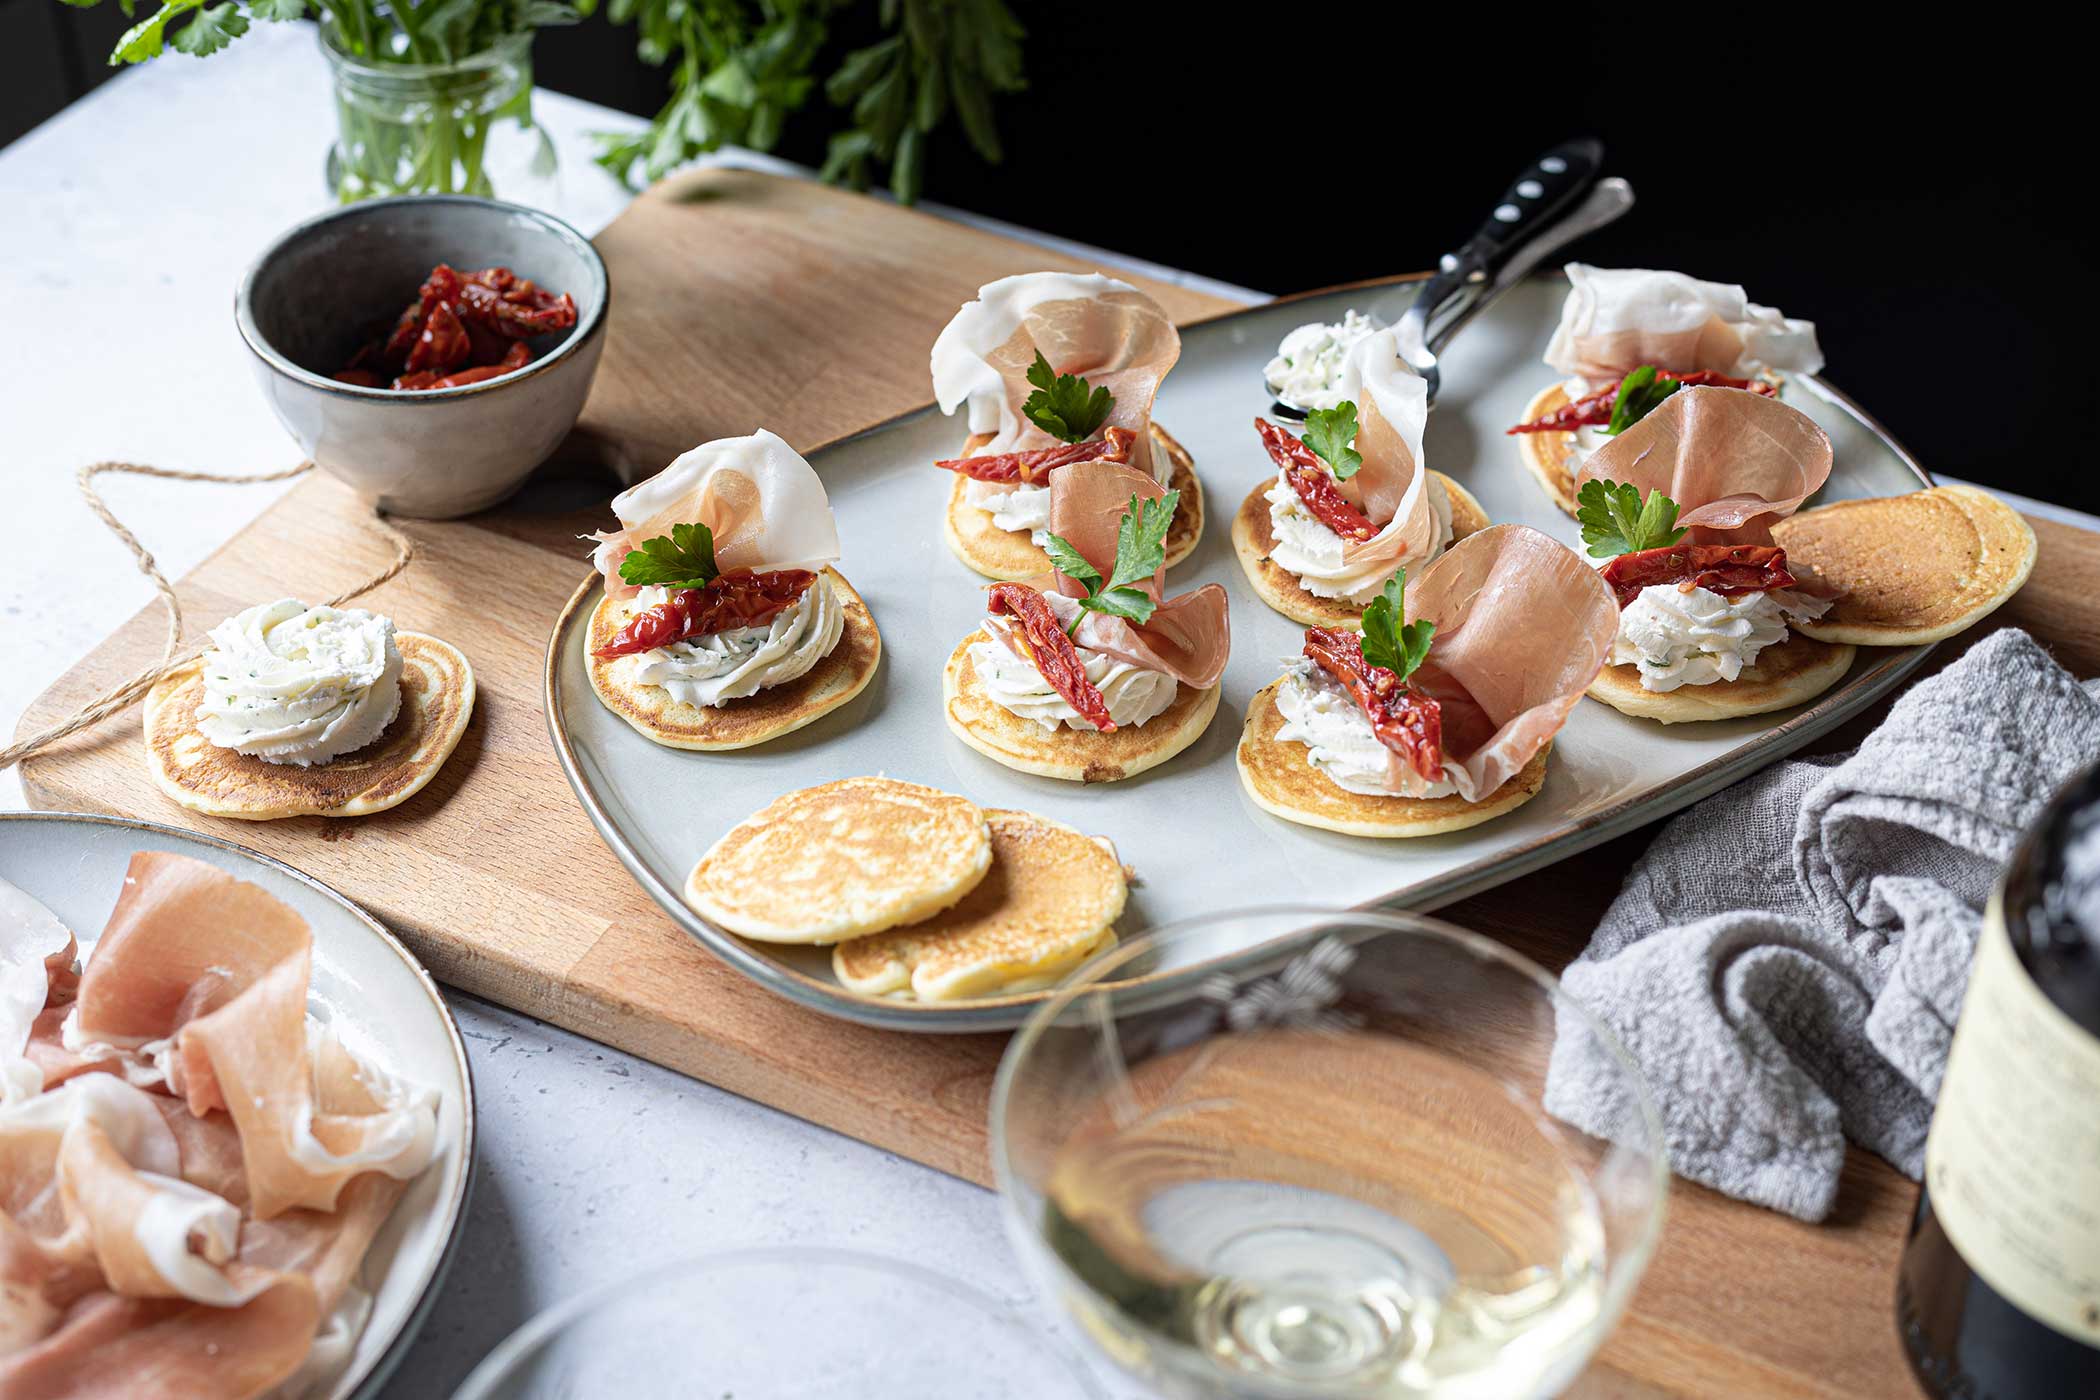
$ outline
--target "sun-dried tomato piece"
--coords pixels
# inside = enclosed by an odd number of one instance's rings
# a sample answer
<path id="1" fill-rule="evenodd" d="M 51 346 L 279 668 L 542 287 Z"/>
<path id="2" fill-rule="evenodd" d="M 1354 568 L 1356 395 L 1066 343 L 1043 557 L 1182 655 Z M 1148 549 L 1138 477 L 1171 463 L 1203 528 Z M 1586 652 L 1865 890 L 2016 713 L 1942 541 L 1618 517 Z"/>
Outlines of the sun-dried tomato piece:
<path id="1" fill-rule="evenodd" d="M 1705 588 L 1724 597 L 1795 585 L 1796 579 L 1788 570 L 1783 547 L 1764 545 L 1687 545 L 1681 544 L 1620 555 L 1600 569 L 1603 580 L 1612 587 L 1622 610 L 1648 586 L 1670 584 Z"/>
<path id="2" fill-rule="evenodd" d="M 415 391 L 463 387 L 507 374 L 530 363 L 533 357 L 529 345 L 521 341 L 511 343 L 510 349 L 495 363 L 471 366 L 443 374 L 433 371 L 425 371 L 404 375 L 394 380 L 391 387 L 398 391 Z M 336 378 L 343 379 L 345 374 L 337 374 Z M 362 373 L 357 370 L 344 373 Z"/>
<path id="3" fill-rule="evenodd" d="M 1587 426 L 1609 426 L 1621 381 L 1614 381 L 1605 388 L 1563 405 L 1539 418 L 1506 430 L 1506 435 L 1554 431 L 1572 431 Z M 1778 389 L 1768 381 L 1727 376 L 1714 371 L 1703 370 L 1681 375 L 1659 370 L 1656 378 L 1695 387 L 1704 386 L 1727 387 L 1775 397 Z"/>
<path id="4" fill-rule="evenodd" d="M 645 652 L 690 638 L 738 628 L 768 625 L 784 610 L 795 604 L 818 578 L 809 570 L 754 571 L 740 568 L 717 576 L 701 589 L 675 590 L 665 602 L 639 612 L 603 647 L 592 653 L 601 659 Z"/>
<path id="5" fill-rule="evenodd" d="M 1259 417 L 1254 423 L 1273 462 L 1302 503 L 1319 521 L 1347 541 L 1367 541 L 1377 535 L 1378 527 L 1337 489 L 1334 476 L 1316 454 L 1295 435 Z"/>
<path id="6" fill-rule="evenodd" d="M 577 311 L 572 295 L 551 293 L 528 279 L 519 279 L 509 269 L 497 267 L 466 273 L 460 290 L 458 311 L 463 319 L 510 338 L 519 339 L 571 329 L 577 323 Z"/>
<path id="7" fill-rule="evenodd" d="M 1129 461 L 1136 434 L 1123 428 L 1109 427 L 1101 439 L 1029 451 L 938 460 L 935 466 L 981 481 L 1004 483 L 1038 484 L 1057 468 L 1085 461 L 1102 461 L 1123 464 Z"/>
<path id="8" fill-rule="evenodd" d="M 1117 729 L 1101 692 L 1089 680 L 1075 646 L 1040 591 L 1021 583 L 998 583 L 988 589 L 992 613 L 1008 612 L 1017 620 L 1029 659 L 1055 691 L 1100 732 Z"/>
<path id="9" fill-rule="evenodd" d="M 1371 664 L 1364 658 L 1358 634 L 1312 626 L 1306 630 L 1303 654 L 1345 687 L 1363 710 L 1380 742 L 1404 759 L 1424 781 L 1435 782 L 1443 779 L 1441 706 L 1437 700 L 1407 685 L 1392 670 Z"/>
<path id="10" fill-rule="evenodd" d="M 404 367 L 406 373 L 414 374 L 420 371 L 447 373 L 464 365 L 472 348 L 465 330 L 451 304 L 440 302 L 432 308 L 425 320 Z"/>
<path id="11" fill-rule="evenodd" d="M 379 375 L 370 369 L 351 367 L 337 372 L 330 377 L 336 381 L 360 387 L 381 387 L 382 383 Z"/>

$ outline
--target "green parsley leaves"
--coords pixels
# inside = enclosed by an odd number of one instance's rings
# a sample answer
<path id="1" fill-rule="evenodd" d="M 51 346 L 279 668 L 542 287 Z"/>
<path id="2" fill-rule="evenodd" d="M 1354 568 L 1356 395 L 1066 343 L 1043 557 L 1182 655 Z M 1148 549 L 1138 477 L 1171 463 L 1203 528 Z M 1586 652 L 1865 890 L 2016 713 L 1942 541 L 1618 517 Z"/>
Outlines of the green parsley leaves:
<path id="1" fill-rule="evenodd" d="M 1403 624 L 1406 572 L 1403 568 L 1388 580 L 1380 596 L 1364 607 L 1361 646 L 1365 661 L 1388 670 L 1404 681 L 1417 669 L 1429 652 L 1436 624 L 1425 619 Z"/>
<path id="2" fill-rule="evenodd" d="M 1682 386 L 1678 380 L 1660 378 L 1654 365 L 1642 365 L 1627 374 L 1620 382 L 1605 435 L 1616 435 L 1638 422 Z"/>
<path id="3" fill-rule="evenodd" d="M 659 536 L 645 541 L 622 560 L 619 573 L 624 582 L 635 586 L 657 585 L 674 588 L 701 588 L 718 576 L 711 531 L 707 524 L 675 524 L 669 538 Z"/>
<path id="4" fill-rule="evenodd" d="M 1362 465 L 1362 457 L 1352 446 L 1358 430 L 1357 407 L 1352 401 L 1343 400 L 1332 409 L 1311 411 L 1306 416 L 1302 442 L 1328 465 L 1338 480 L 1348 480 Z"/>
<path id="5" fill-rule="evenodd" d="M 1080 375 L 1058 375 L 1039 350 L 1025 377 L 1036 389 L 1025 398 L 1021 412 L 1030 422 L 1060 440 L 1073 445 L 1087 440 L 1105 421 L 1115 400 L 1105 386 L 1091 389 Z"/>
<path id="6" fill-rule="evenodd" d="M 1594 479 L 1584 485 L 1578 495 L 1577 517 L 1588 554 L 1599 559 L 1673 545 L 1687 532 L 1683 527 L 1674 528 L 1679 506 L 1659 490 L 1649 491 L 1644 503 L 1635 485 Z"/>
<path id="7" fill-rule="evenodd" d="M 1140 585 L 1151 579 L 1164 564 L 1165 542 L 1178 507 L 1180 492 L 1171 490 L 1155 500 L 1143 501 L 1134 495 L 1119 525 L 1113 576 L 1104 583 L 1100 572 L 1062 536 L 1049 535 L 1045 548 L 1056 570 L 1086 587 L 1089 595 L 1080 601 L 1081 609 L 1117 616 L 1141 625 L 1149 620 L 1158 604 Z"/>

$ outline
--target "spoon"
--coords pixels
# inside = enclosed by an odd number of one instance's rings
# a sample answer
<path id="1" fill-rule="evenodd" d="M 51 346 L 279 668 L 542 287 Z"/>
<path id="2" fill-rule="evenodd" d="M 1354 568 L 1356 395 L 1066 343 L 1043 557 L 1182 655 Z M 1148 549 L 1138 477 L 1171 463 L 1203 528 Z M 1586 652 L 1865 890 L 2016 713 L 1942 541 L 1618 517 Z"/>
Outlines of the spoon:
<path id="1" fill-rule="evenodd" d="M 1456 252 L 1446 254 L 1397 322 L 1399 353 L 1426 381 L 1432 406 L 1440 386 L 1439 356 L 1456 332 L 1554 252 L 1621 217 L 1635 202 L 1631 185 L 1616 177 L 1598 179 L 1604 151 L 1600 141 L 1584 138 L 1553 148 L 1521 173 L 1475 235 Z M 1302 420 L 1307 411 L 1264 379 L 1279 416 Z M 1373 314 L 1373 325 L 1380 329 L 1387 323 Z"/>

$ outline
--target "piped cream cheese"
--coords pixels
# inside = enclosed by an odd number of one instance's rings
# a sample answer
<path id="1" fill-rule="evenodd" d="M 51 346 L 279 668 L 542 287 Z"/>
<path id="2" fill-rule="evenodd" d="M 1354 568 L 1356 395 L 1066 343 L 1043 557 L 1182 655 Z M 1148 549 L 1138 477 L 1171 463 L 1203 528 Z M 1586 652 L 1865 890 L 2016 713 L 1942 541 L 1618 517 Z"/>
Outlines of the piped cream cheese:
<path id="1" fill-rule="evenodd" d="M 696 636 L 642 654 L 634 676 L 639 683 L 663 687 L 676 701 L 702 708 L 717 707 L 803 677 L 836 647 L 844 632 L 844 607 L 826 578 L 820 574 L 803 595 L 764 626 L 737 628 Z M 656 606 L 669 598 L 666 588 L 645 588 L 636 601 L 643 608 Z"/>
<path id="2" fill-rule="evenodd" d="M 325 763 L 377 741 L 400 709 L 402 660 L 390 618 L 363 610 L 306 605 L 289 598 L 247 609 L 215 627 L 203 663 L 204 696 L 199 708 L 198 730 L 210 743 L 273 763 L 306 766 Z"/>
<path id="3" fill-rule="evenodd" d="M 1453 794 L 1457 790 L 1449 776 L 1427 784 L 1407 765 L 1406 760 L 1377 738 L 1365 713 L 1346 689 L 1310 660 L 1300 657 L 1290 661 L 1273 699 L 1284 720 L 1275 737 L 1280 741 L 1295 741 L 1307 747 L 1307 761 L 1337 786 L 1356 794 L 1429 799 Z"/>
<path id="4" fill-rule="evenodd" d="M 1829 601 L 1787 589 L 1770 589 L 1728 597 L 1704 588 L 1670 583 L 1647 586 L 1621 613 L 1609 664 L 1637 666 L 1644 689 L 1662 694 L 1684 686 L 1736 680 L 1764 649 L 1785 640 L 1790 619 L 1814 619 L 1829 609 Z"/>
<path id="5" fill-rule="evenodd" d="M 1052 732 L 1062 725 L 1091 732 L 1096 728 L 1051 686 L 1031 660 L 1015 652 L 995 635 L 971 645 L 969 656 L 980 684 L 997 704 L 1020 717 L 1033 720 Z M 1173 703 L 1179 684 L 1172 675 L 1135 666 L 1081 645 L 1076 650 L 1089 680 L 1102 695 L 1112 721 L 1119 727 L 1139 727 L 1164 711 Z M 1046 592 L 1045 599 L 1062 624 L 1069 628 L 1081 612 L 1076 601 Z"/>
<path id="6" fill-rule="evenodd" d="M 1430 561 L 1450 545 L 1452 533 L 1452 505 L 1443 481 L 1432 475 L 1424 485 L 1436 523 L 1434 543 L 1427 556 L 1353 565 L 1346 560 L 1345 541 L 1309 511 L 1286 479 L 1279 473 L 1266 492 L 1274 544 L 1269 557 L 1318 597 L 1344 599 L 1361 606 L 1377 596 L 1385 583 L 1401 567 L 1414 569 Z"/>

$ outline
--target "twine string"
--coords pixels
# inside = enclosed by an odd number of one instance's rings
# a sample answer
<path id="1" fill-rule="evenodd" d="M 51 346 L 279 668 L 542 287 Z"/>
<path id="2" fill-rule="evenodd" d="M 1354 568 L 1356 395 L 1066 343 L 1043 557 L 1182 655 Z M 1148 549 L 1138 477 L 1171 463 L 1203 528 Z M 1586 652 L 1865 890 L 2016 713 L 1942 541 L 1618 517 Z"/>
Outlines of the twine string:
<path id="1" fill-rule="evenodd" d="M 310 460 L 287 469 L 256 475 L 236 475 L 168 469 L 128 462 L 104 461 L 81 467 L 75 480 L 91 512 L 131 551 L 140 572 L 152 582 L 168 617 L 161 659 L 93 700 L 64 720 L 0 750 L 0 771 L 48 746 L 102 722 L 134 704 L 164 677 L 203 653 L 204 643 L 182 646 L 183 613 L 176 591 L 134 532 L 115 516 L 94 486 L 94 479 L 104 474 L 124 474 L 179 481 L 195 481 L 242 485 L 289 480 L 313 470 Z M 409 566 L 414 554 L 414 542 L 375 512 L 375 522 L 395 549 L 386 568 L 326 602 L 326 606 L 342 605 L 388 582 Z"/>

